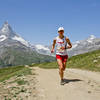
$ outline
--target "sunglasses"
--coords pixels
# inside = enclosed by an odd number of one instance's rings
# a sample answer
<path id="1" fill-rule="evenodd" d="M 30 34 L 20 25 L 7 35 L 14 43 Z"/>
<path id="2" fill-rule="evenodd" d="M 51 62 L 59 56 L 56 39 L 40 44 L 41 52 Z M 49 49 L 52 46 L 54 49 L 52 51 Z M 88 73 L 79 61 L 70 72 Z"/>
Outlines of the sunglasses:
<path id="1" fill-rule="evenodd" d="M 59 30 L 61 31 L 57 31 L 60 32 L 64 32 L 64 30 Z"/>

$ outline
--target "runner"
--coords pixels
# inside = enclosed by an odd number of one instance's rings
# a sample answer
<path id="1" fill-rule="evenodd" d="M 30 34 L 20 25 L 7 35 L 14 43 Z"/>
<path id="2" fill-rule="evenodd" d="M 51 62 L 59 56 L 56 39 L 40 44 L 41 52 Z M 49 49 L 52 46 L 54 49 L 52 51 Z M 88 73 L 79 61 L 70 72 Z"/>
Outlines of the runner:
<path id="1" fill-rule="evenodd" d="M 63 85 L 64 85 L 64 80 L 63 75 L 64 77 L 64 71 L 66 67 L 66 63 L 68 58 L 67 50 L 65 49 L 69 49 L 72 48 L 72 45 L 68 37 L 64 36 L 64 28 L 63 27 L 59 27 L 58 32 L 59 35 L 53 40 L 53 45 L 52 46 L 51 53 L 54 53 L 55 43 L 56 45 L 56 56 L 57 62 L 59 66 L 59 73 L 61 80 L 60 84 Z"/>

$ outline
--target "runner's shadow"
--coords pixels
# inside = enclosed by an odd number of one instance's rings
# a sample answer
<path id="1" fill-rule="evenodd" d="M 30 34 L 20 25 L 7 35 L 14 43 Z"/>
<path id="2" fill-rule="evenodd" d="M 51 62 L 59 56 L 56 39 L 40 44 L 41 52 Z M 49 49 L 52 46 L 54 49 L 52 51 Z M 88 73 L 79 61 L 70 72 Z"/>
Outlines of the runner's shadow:
<path id="1" fill-rule="evenodd" d="M 83 80 L 77 79 L 64 79 L 64 83 L 66 84 L 72 82 L 76 82 L 81 81 Z"/>

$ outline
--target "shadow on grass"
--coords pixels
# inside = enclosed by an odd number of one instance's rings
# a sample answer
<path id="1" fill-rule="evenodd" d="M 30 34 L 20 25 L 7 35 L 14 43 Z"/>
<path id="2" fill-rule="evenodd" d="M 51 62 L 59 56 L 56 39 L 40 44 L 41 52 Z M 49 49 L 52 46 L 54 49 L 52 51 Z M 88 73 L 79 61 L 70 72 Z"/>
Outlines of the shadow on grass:
<path id="1" fill-rule="evenodd" d="M 64 83 L 67 84 L 71 82 L 76 82 L 81 81 L 83 80 L 77 79 L 64 79 Z"/>

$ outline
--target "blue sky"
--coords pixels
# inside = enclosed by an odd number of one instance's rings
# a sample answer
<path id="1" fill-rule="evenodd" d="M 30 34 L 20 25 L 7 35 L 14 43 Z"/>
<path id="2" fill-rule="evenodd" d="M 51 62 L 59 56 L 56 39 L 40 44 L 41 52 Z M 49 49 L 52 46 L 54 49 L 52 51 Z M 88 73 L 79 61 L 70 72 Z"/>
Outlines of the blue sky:
<path id="1" fill-rule="evenodd" d="M 0 28 L 4 22 L 5 21 L 7 20 L 9 23 L 17 33 L 25 39 L 29 41 L 33 44 L 41 44 L 50 45 L 54 37 L 57 36 L 57 30 L 59 26 L 63 26 L 65 29 L 65 35 L 67 35 L 70 39 L 73 42 L 77 40 L 81 40 L 86 38 L 90 35 L 92 34 L 96 36 L 96 37 L 100 37 L 100 0 L 0 0 Z"/>

